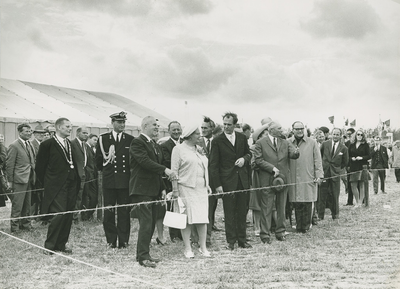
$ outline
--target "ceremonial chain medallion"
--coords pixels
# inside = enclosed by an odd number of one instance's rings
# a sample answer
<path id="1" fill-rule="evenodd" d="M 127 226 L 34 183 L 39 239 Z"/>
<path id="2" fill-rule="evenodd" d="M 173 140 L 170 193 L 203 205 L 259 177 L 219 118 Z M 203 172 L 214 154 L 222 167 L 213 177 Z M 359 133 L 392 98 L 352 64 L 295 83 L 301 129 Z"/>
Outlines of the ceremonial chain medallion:
<path id="1" fill-rule="evenodd" d="M 62 149 L 63 152 L 67 162 L 70 166 L 71 169 L 74 169 L 74 167 L 72 159 L 72 150 L 70 145 L 68 141 L 66 139 L 66 144 L 68 147 L 68 152 L 67 151 L 66 152 L 67 148 L 64 147 L 58 139 L 57 137 L 53 138 L 55 139 Z M 68 157 L 67 152 L 68 153 L 69 151 L 69 159 Z"/>

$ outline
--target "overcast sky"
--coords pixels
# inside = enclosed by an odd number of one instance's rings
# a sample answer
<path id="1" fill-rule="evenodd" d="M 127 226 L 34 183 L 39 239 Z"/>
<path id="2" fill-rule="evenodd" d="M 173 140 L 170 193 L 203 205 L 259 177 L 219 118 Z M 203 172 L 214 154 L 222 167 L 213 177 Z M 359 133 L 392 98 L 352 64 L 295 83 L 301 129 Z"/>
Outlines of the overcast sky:
<path id="1" fill-rule="evenodd" d="M 335 125 L 342 127 L 345 119 L 357 119 L 357 127 L 376 127 L 380 114 L 382 121 L 391 119 L 392 127 L 400 127 L 400 0 L 301 0 L 260 1 L 226 0 L 139 0 L 133 1 L 85 0 L 1 0 L 1 77 L 81 89 L 116 93 L 132 99 L 182 123 L 207 115 L 221 123 L 221 115 L 228 110 L 236 112 L 241 120 L 257 128 L 262 118 L 268 116 L 279 121 L 286 128 L 299 119 L 312 128 L 323 125 L 331 127 L 327 117 L 335 115 Z"/>

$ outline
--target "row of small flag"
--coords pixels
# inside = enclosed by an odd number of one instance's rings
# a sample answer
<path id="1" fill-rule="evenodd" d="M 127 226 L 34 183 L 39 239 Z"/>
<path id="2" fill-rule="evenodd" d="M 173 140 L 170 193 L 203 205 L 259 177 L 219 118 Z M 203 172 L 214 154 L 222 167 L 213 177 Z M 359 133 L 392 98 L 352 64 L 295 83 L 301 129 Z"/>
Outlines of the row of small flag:
<path id="1" fill-rule="evenodd" d="M 390 127 L 390 119 L 387 120 L 383 122 L 380 121 L 378 126 L 383 128 L 381 129 L 384 129 Z M 334 116 L 333 116 L 328 117 L 328 118 L 331 124 L 334 124 Z M 351 127 L 355 127 L 356 125 L 356 119 L 354 119 L 350 124 Z M 349 124 L 349 119 L 346 119 L 345 122 L 345 126 L 348 126 Z"/>

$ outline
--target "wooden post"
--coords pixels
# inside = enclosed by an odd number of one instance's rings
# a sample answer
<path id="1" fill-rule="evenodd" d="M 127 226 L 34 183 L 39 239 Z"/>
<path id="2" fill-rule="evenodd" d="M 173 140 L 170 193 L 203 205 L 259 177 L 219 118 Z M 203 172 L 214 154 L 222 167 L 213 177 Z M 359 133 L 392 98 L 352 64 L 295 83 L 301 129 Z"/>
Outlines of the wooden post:
<path id="1" fill-rule="evenodd" d="M 365 199 L 365 206 L 368 207 L 369 205 L 369 181 L 370 177 L 369 176 L 368 167 L 367 165 L 363 165 L 363 171 L 362 175 L 364 183 Z"/>
<path id="2" fill-rule="evenodd" d="M 98 180 L 97 178 L 98 184 L 98 207 L 100 208 L 104 207 L 103 196 L 103 185 L 102 187 L 103 178 L 102 171 L 99 171 L 98 174 Z M 103 209 L 97 209 L 97 220 L 102 221 L 103 219 Z"/>

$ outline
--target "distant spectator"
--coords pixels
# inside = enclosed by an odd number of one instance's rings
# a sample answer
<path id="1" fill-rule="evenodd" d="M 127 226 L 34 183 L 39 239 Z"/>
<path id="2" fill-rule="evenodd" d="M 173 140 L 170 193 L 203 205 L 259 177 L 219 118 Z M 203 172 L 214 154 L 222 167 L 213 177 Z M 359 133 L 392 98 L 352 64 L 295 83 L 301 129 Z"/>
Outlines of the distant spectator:
<path id="1" fill-rule="evenodd" d="M 323 126 L 318 129 L 322 131 L 323 131 L 323 132 L 325 136 L 325 140 L 328 140 L 329 138 L 329 130 L 330 132 L 329 128 L 328 128 L 324 126 Z"/>
<path id="2" fill-rule="evenodd" d="M 248 139 L 250 138 L 252 131 L 252 130 L 251 126 L 245 123 L 242 125 L 242 129 L 243 133 L 246 137 Z"/>
<path id="3" fill-rule="evenodd" d="M 387 148 L 381 144 L 381 139 L 378 135 L 374 138 L 375 144 L 371 149 L 371 170 L 373 178 L 373 186 L 375 194 L 379 193 L 378 192 L 378 176 L 380 181 L 380 187 L 383 194 L 386 194 L 385 189 L 386 168 L 388 170 L 388 158 L 389 160 Z"/>
<path id="4" fill-rule="evenodd" d="M 400 183 L 400 140 L 396 140 L 394 144 L 392 150 L 392 157 L 391 159 L 392 163 L 392 167 L 393 167 L 395 171 L 395 175 L 397 183 Z"/>

